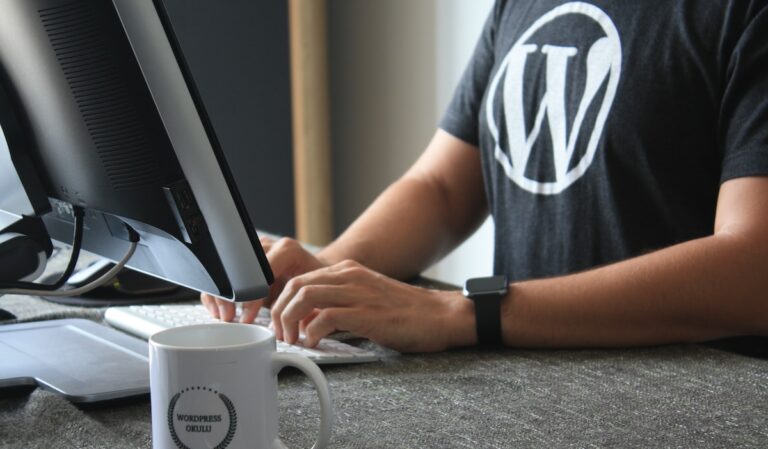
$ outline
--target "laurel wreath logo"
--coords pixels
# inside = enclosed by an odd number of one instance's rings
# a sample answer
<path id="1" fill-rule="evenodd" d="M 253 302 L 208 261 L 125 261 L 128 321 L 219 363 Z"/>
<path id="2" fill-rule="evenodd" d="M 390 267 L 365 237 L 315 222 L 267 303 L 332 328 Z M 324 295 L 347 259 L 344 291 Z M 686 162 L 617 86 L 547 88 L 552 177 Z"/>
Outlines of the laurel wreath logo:
<path id="1" fill-rule="evenodd" d="M 229 416 L 229 425 L 227 433 L 224 438 L 214 449 L 225 449 L 231 442 L 235 435 L 237 427 L 237 416 L 236 409 L 232 401 L 225 395 L 221 393 L 216 393 L 226 408 Z M 171 437 L 175 445 L 180 449 L 191 449 L 185 444 L 181 440 L 175 430 L 173 419 L 175 407 L 183 392 L 179 392 L 172 397 L 169 403 L 167 417 L 167 422 Z"/>

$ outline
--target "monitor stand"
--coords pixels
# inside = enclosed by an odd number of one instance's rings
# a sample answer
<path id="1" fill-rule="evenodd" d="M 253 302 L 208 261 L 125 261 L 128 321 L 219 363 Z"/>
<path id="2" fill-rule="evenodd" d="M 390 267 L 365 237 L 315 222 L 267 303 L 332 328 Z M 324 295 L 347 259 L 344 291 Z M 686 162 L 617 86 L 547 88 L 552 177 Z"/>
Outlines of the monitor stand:
<path id="1" fill-rule="evenodd" d="M 129 269 L 123 269 L 112 281 L 81 296 L 69 297 L 50 297 L 42 296 L 43 299 L 59 304 L 84 307 L 105 307 L 118 306 L 197 301 L 200 293 Z M 103 259 L 99 259 L 73 274 L 65 287 L 73 288 L 84 285 L 100 277 L 115 265 L 111 262 Z M 61 273 L 54 273 L 42 279 L 42 283 L 47 283 L 58 278 Z"/>

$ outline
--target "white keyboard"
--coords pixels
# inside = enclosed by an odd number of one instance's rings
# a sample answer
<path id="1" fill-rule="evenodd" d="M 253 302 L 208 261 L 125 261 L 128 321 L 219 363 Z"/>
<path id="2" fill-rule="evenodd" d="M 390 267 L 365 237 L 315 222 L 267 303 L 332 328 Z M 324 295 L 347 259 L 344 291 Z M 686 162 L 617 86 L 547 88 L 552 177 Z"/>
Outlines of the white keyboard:
<path id="1" fill-rule="evenodd" d="M 147 339 L 156 332 L 170 328 L 185 325 L 219 322 L 201 305 L 147 305 L 141 306 L 113 307 L 106 309 L 105 320 L 112 326 L 142 338 Z M 331 339 L 322 339 L 315 348 L 306 348 L 299 344 L 291 345 L 281 341 L 276 341 L 277 351 L 282 352 L 295 353 L 306 356 L 318 364 L 340 364 L 373 362 L 379 360 L 379 356 L 373 352 L 365 350 Z M 268 327 L 271 322 L 267 310 L 263 309 L 253 324 Z"/>

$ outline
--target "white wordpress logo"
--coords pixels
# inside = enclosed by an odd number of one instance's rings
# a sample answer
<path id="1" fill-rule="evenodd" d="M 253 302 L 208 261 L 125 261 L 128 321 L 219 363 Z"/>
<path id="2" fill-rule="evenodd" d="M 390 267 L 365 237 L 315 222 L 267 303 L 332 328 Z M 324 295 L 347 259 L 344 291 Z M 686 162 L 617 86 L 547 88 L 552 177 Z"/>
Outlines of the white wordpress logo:
<path id="1" fill-rule="evenodd" d="M 594 159 L 598 144 L 615 97 L 620 77 L 622 56 L 620 37 L 612 20 L 600 9 L 588 3 L 570 2 L 554 9 L 537 20 L 517 41 L 506 55 L 492 81 L 486 108 L 486 117 L 490 132 L 495 142 L 495 157 L 509 178 L 522 188 L 536 194 L 554 195 L 563 191 L 584 175 Z M 568 63 L 579 51 L 576 46 L 540 45 L 529 43 L 530 38 L 539 30 L 556 19 L 571 14 L 583 15 L 597 23 L 605 34 L 591 45 L 586 56 L 586 81 L 575 117 L 566 117 Z M 526 117 L 524 100 L 526 64 L 529 56 L 538 52 L 544 55 L 546 66 L 544 71 L 546 90 L 533 117 Z M 533 147 L 539 137 L 545 117 L 548 123 L 551 139 L 552 160 L 554 164 L 554 180 L 543 181 L 526 177 L 526 170 Z M 604 94 L 585 151 L 575 151 L 581 133 L 590 131 L 582 129 L 590 106 L 602 90 Z M 495 97 L 501 93 L 502 99 L 509 152 L 505 152 L 500 145 L 499 127 L 494 111 Z M 533 126 L 528 134 L 526 119 L 533 119 Z M 580 155 L 579 162 L 573 160 L 576 154 Z M 601 89 L 607 78 L 606 89 Z M 561 31 L 567 36 L 568 29 Z"/>

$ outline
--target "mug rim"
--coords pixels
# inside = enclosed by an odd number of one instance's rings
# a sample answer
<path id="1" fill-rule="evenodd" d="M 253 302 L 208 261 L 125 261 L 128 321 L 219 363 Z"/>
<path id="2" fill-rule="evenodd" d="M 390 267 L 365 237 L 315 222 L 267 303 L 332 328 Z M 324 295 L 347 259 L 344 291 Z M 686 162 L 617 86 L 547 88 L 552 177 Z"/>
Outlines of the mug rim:
<path id="1" fill-rule="evenodd" d="M 149 343 L 154 347 L 179 351 L 200 351 L 223 350 L 231 350 L 244 348 L 275 340 L 275 335 L 272 330 L 253 324 L 221 322 L 215 322 L 213 323 L 203 323 L 173 327 L 156 332 L 149 337 Z M 230 326 L 236 328 L 259 332 L 263 335 L 261 338 L 256 338 L 250 341 L 240 343 L 206 346 L 185 346 L 159 341 L 157 340 L 169 336 L 167 335 L 191 330 L 198 328 L 214 328 L 223 326 Z"/>

